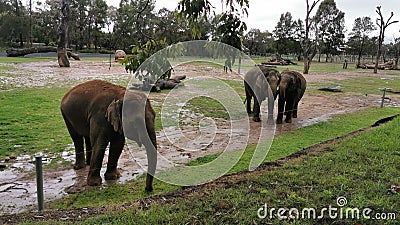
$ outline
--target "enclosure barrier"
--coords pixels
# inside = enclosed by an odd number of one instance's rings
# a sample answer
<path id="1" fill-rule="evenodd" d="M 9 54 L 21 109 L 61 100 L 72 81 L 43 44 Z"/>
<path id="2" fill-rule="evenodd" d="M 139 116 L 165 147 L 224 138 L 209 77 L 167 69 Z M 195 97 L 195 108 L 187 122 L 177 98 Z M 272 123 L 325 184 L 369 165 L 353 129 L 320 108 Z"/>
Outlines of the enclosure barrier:
<path id="1" fill-rule="evenodd" d="M 37 156 L 35 157 L 36 173 L 37 193 L 38 203 L 38 210 L 41 211 L 42 211 L 44 207 L 44 203 L 43 186 L 43 181 L 42 162 L 42 158 L 41 156 Z"/>

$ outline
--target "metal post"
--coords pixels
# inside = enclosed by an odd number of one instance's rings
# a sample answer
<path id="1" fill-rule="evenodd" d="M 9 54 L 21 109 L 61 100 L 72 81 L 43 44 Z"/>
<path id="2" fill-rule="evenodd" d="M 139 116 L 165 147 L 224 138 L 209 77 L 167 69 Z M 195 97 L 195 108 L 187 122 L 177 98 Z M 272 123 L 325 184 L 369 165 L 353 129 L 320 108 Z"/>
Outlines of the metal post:
<path id="1" fill-rule="evenodd" d="M 386 98 L 385 94 L 386 96 L 386 90 L 388 89 L 384 88 L 383 90 L 383 94 L 381 104 L 381 108 L 385 107 L 384 106 L 384 102 Z"/>
<path id="2" fill-rule="evenodd" d="M 41 211 L 42 211 L 44 207 L 44 203 L 43 186 L 43 182 L 42 163 L 42 158 L 41 156 L 37 156 L 35 161 L 36 169 L 36 176 L 37 190 L 38 206 L 38 210 Z"/>

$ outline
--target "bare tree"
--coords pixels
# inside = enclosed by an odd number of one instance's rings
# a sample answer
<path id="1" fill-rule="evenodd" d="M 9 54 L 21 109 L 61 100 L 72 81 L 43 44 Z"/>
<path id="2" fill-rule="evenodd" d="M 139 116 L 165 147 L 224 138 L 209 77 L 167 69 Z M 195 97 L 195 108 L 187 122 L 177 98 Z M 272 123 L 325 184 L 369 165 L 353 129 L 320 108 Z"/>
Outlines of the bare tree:
<path id="1" fill-rule="evenodd" d="M 315 54 L 315 49 L 312 48 L 313 46 L 310 39 L 309 35 L 312 21 L 311 20 L 310 15 L 312 11 L 318 3 L 321 0 L 317 0 L 313 2 L 311 6 L 310 7 L 309 0 L 306 0 L 307 8 L 305 22 L 305 35 L 304 40 L 302 44 L 304 61 L 304 69 L 303 74 L 308 74 L 310 66 L 311 61 L 313 57 L 312 54 L 316 55 Z"/>
<path id="2" fill-rule="evenodd" d="M 68 0 L 62 0 L 61 13 L 62 13 L 61 22 L 58 28 L 58 43 L 57 50 L 58 62 L 60 67 L 70 67 L 69 58 L 68 60 L 67 53 L 67 45 L 68 25 L 70 13 L 70 12 Z"/>
<path id="3" fill-rule="evenodd" d="M 388 26 L 395 23 L 400 22 L 398 21 L 390 21 L 394 15 L 393 11 L 392 13 L 391 11 L 391 15 L 389 18 L 386 22 L 384 21 L 383 16 L 381 12 L 381 6 L 377 6 L 377 8 L 376 12 L 378 13 L 379 17 L 376 22 L 377 26 L 379 27 L 380 31 L 378 39 L 377 53 L 375 62 L 374 73 L 377 73 L 378 66 L 381 53 L 382 44 L 384 40 L 385 31 Z"/>

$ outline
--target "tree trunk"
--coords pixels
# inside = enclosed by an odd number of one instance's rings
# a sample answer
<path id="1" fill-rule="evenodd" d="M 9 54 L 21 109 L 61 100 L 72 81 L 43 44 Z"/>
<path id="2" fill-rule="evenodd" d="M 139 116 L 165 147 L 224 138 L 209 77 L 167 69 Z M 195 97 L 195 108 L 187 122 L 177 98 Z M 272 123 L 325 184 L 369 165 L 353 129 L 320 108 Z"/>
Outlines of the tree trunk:
<path id="1" fill-rule="evenodd" d="M 62 15 L 61 22 L 58 28 L 58 45 L 57 49 L 58 61 L 60 67 L 70 67 L 70 64 L 67 55 L 67 48 L 66 50 L 67 44 L 68 25 L 70 13 L 68 0 L 62 0 L 62 4 L 61 9 Z"/>

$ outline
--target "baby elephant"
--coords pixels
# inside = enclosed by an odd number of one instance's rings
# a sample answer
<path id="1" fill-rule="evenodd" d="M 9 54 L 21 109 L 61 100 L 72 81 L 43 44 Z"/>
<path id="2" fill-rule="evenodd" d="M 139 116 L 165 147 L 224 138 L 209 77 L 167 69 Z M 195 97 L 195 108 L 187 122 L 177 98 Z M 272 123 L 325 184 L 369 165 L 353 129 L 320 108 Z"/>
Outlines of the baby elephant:
<path id="1" fill-rule="evenodd" d="M 74 168 L 79 169 L 85 167 L 85 164 L 90 166 L 87 182 L 89 186 L 96 186 L 101 184 L 102 180 L 100 176 L 100 172 L 106 147 L 110 144 L 107 168 L 104 178 L 111 181 L 120 177 L 117 167 L 118 160 L 123 149 L 126 137 L 137 142 L 139 146 L 144 145 L 146 149 L 148 160 L 148 168 L 146 180 L 146 190 L 150 191 L 153 190 L 152 184 L 157 162 L 156 137 L 154 125 L 155 117 L 155 113 L 146 95 L 142 93 L 135 93 L 128 91 L 123 87 L 105 81 L 97 80 L 93 80 L 81 84 L 71 89 L 63 98 L 61 102 L 61 111 L 70 135 L 74 143 L 76 154 L 76 162 Z M 84 139 L 86 144 L 86 161 L 84 154 Z"/>
<path id="2" fill-rule="evenodd" d="M 306 89 L 306 81 L 303 75 L 298 72 L 285 70 L 281 74 L 281 81 L 279 85 L 278 113 L 277 119 L 277 123 L 281 125 L 284 113 L 286 116 L 285 122 L 290 123 L 292 122 L 292 117 L 297 118 L 298 103 L 303 96 Z"/>

